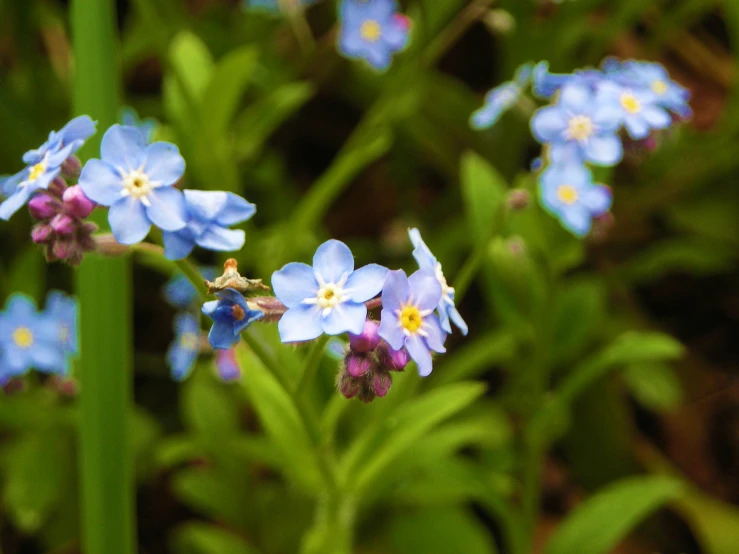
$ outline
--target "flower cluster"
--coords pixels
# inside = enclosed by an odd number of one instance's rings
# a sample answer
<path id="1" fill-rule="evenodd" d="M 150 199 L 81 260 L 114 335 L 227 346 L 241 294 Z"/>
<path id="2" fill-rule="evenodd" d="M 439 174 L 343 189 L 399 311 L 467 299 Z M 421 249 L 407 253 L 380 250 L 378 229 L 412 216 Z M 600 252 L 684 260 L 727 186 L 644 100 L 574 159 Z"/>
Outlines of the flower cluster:
<path id="1" fill-rule="evenodd" d="M 71 357 L 77 356 L 79 350 L 78 339 L 77 303 L 75 299 L 57 291 L 52 291 L 47 298 L 45 311 L 39 312 L 33 300 L 22 294 L 16 293 L 8 299 L 4 311 L 0 312 L 0 385 L 4 385 L 10 379 L 23 375 L 33 368 L 45 373 L 64 375 L 69 373 Z"/>
<path id="2" fill-rule="evenodd" d="M 622 130 L 633 140 L 647 139 L 652 133 L 668 128 L 676 120 L 690 117 L 687 90 L 671 80 L 664 67 L 655 63 L 607 60 L 601 70 L 587 69 L 568 74 L 549 73 L 547 62 L 541 62 L 532 67 L 530 63 L 519 69 L 515 83 L 507 83 L 490 92 L 484 107 L 472 116 L 472 126 L 479 128 L 492 125 L 504 110 L 517 101 L 526 85 L 531 84 L 535 95 L 553 103 L 538 110 L 531 119 L 531 128 L 534 136 L 544 147 L 546 166 L 539 179 L 539 194 L 543 207 L 561 221 L 564 226 L 577 236 L 584 236 L 590 231 L 593 219 L 605 214 L 611 208 L 612 196 L 609 188 L 595 182 L 588 166 L 612 167 L 622 160 L 624 151 Z M 541 162 L 536 168 L 544 166 Z"/>

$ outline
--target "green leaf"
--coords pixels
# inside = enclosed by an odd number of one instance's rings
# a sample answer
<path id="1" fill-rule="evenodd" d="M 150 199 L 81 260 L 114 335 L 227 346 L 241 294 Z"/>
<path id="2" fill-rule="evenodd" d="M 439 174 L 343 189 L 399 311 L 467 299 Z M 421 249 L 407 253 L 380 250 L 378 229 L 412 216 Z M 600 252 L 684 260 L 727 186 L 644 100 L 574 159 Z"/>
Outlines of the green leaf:
<path id="1" fill-rule="evenodd" d="M 172 548 L 178 554 L 257 554 L 257 550 L 252 547 L 242 538 L 222 528 L 209 524 L 192 522 L 179 527 L 175 532 L 172 538 Z"/>
<path id="2" fill-rule="evenodd" d="M 583 348 L 598 330 L 605 311 L 605 300 L 606 292 L 601 282 L 593 279 L 570 281 L 556 299 L 554 320 L 554 338 L 552 344 L 552 359 L 559 361 L 576 359 Z"/>
<path id="3" fill-rule="evenodd" d="M 587 500 L 573 511 L 557 529 L 544 550 L 545 554 L 571 554 L 575 553 L 606 554 L 610 552 L 641 522 L 650 514 L 664 504 L 674 499 L 681 493 L 682 485 L 678 480 L 662 476 L 645 476 L 625 479 L 606 488 Z"/>
<path id="4" fill-rule="evenodd" d="M 196 100 L 203 98 L 206 91 L 213 78 L 214 68 L 213 58 L 207 47 L 199 37 L 188 31 L 182 31 L 175 36 L 170 46 L 170 62 L 173 70 L 177 76 L 177 82 L 185 94 Z"/>
<path id="5" fill-rule="evenodd" d="M 182 389 L 182 416 L 187 426 L 203 438 L 208 439 L 209 444 L 217 447 L 233 436 L 237 434 L 239 429 L 238 412 L 233 400 L 223 386 L 216 382 L 207 372 L 196 372 L 192 379 L 188 380 Z"/>
<path id="6" fill-rule="evenodd" d="M 624 372 L 625 381 L 637 399 L 646 407 L 659 411 L 666 411 L 676 408 L 682 400 L 682 390 L 679 380 L 670 366 L 662 363 L 654 362 L 634 364 Z"/>
<path id="7" fill-rule="evenodd" d="M 15 292 L 27 294 L 34 299 L 38 303 L 42 302 L 46 273 L 46 263 L 42 253 L 35 244 L 30 244 L 21 251 L 18 257 L 14 259 L 12 264 L 9 268 L 9 273 L 5 283 L 7 290 L 3 291 L 9 296 Z"/>
<path id="8" fill-rule="evenodd" d="M 438 370 L 433 372 L 430 379 L 438 385 L 477 377 L 483 372 L 498 364 L 504 363 L 512 359 L 516 352 L 517 342 L 513 333 L 497 330 L 466 342 L 466 344 L 440 361 L 440 366 Z"/>
<path id="9" fill-rule="evenodd" d="M 702 547 L 703 554 L 735 554 L 739 541 L 739 510 L 734 506 L 718 500 L 691 488 L 675 502 L 675 508 L 686 520 L 697 537 Z"/>
<path id="10" fill-rule="evenodd" d="M 470 230 L 479 241 L 492 226 L 494 218 L 502 216 L 501 209 L 506 197 L 508 186 L 506 180 L 489 164 L 475 153 L 469 152 L 462 157 L 461 168 L 461 177 L 462 191 L 470 223 Z"/>
<path id="11" fill-rule="evenodd" d="M 193 509 L 216 520 L 224 520 L 235 525 L 240 525 L 245 521 L 246 500 L 244 496 L 245 491 L 230 479 L 228 474 L 220 473 L 213 468 L 188 468 L 180 471 L 172 478 L 172 487 L 177 497 Z"/>

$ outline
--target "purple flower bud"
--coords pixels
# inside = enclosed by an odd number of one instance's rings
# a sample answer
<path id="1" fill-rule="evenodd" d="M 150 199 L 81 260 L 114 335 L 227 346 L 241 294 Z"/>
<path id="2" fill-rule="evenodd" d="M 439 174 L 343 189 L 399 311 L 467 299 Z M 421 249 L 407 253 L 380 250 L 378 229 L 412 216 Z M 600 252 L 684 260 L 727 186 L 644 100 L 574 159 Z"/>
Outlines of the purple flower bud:
<path id="1" fill-rule="evenodd" d="M 363 379 L 354 378 L 350 375 L 348 373 L 342 372 L 338 384 L 338 388 L 340 392 L 345 398 L 350 399 L 355 397 L 362 391 Z"/>
<path id="2" fill-rule="evenodd" d="M 64 206 L 70 215 L 80 218 L 84 218 L 90 215 L 90 214 L 96 206 L 96 204 L 84 195 L 83 191 L 79 185 L 75 185 L 64 191 L 63 196 Z"/>
<path id="3" fill-rule="evenodd" d="M 67 236 L 73 234 L 76 228 L 75 220 L 71 216 L 64 214 L 57 214 L 52 220 L 50 224 L 53 230 L 57 233 L 61 235 Z"/>
<path id="4" fill-rule="evenodd" d="M 76 179 L 79 177 L 81 170 L 81 164 L 79 160 L 76 156 L 72 155 L 67 158 L 61 165 L 61 172 L 64 177 L 71 179 Z"/>
<path id="5" fill-rule="evenodd" d="M 360 335 L 354 335 L 349 332 L 350 346 L 351 350 L 356 353 L 366 353 L 375 350 L 380 340 L 378 333 L 378 324 L 371 320 L 365 320 L 364 329 Z"/>
<path id="6" fill-rule="evenodd" d="M 33 217 L 38 220 L 47 220 L 52 218 L 59 212 L 60 208 L 58 201 L 48 194 L 44 192 L 35 195 L 28 203 L 29 210 L 32 216 Z"/>
<path id="7" fill-rule="evenodd" d="M 53 231 L 51 227 L 46 224 L 40 223 L 35 226 L 32 230 L 31 235 L 33 242 L 37 244 L 44 244 L 48 243 L 51 239 L 53 235 Z"/>
<path id="8" fill-rule="evenodd" d="M 398 351 L 392 349 L 387 343 L 383 341 L 378 348 L 378 355 L 381 366 L 391 371 L 402 371 L 409 362 L 410 361 L 410 357 L 405 347 Z"/>
<path id="9" fill-rule="evenodd" d="M 67 188 L 66 182 L 61 177 L 56 177 L 51 183 L 47 189 L 49 193 L 56 197 L 61 199 L 63 195 Z"/>
<path id="10" fill-rule="evenodd" d="M 362 376 L 372 369 L 372 360 L 367 356 L 350 353 L 345 357 L 345 364 L 346 370 L 352 377 L 360 377 Z"/>
<path id="11" fill-rule="evenodd" d="M 384 397 L 388 392 L 392 384 L 392 379 L 389 373 L 381 371 L 376 371 L 373 377 L 372 385 L 375 395 L 379 397 Z"/>
<path id="12" fill-rule="evenodd" d="M 527 190 L 521 189 L 515 189 L 509 192 L 507 201 L 507 205 L 509 210 L 514 211 L 519 211 L 523 210 L 527 208 L 530 202 L 530 196 Z"/>
<path id="13" fill-rule="evenodd" d="M 72 245 L 71 241 L 60 239 L 54 242 L 52 246 L 51 252 L 55 258 L 61 260 L 65 259 L 69 257 L 72 249 Z"/>

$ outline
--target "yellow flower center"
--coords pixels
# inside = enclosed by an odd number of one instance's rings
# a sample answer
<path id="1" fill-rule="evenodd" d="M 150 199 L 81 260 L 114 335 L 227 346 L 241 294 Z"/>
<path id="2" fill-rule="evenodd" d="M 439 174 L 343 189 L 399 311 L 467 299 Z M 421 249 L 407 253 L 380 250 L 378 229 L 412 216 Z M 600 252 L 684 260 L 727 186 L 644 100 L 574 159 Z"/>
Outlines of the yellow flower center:
<path id="1" fill-rule="evenodd" d="M 657 80 L 652 83 L 651 89 L 657 94 L 661 96 L 667 93 L 668 89 L 668 85 L 665 81 L 661 80 Z"/>
<path id="2" fill-rule="evenodd" d="M 180 346 L 185 349 L 190 350 L 194 350 L 198 348 L 199 342 L 199 336 L 194 333 L 186 333 L 180 336 Z"/>
<path id="3" fill-rule="evenodd" d="M 412 334 L 418 332 L 423 323 L 423 317 L 417 307 L 411 305 L 406 305 L 400 312 L 400 326 Z"/>
<path id="4" fill-rule="evenodd" d="M 145 173 L 140 170 L 133 170 L 123 178 L 124 194 L 126 196 L 131 196 L 138 199 L 145 197 L 148 195 L 152 188 L 149 178 Z"/>
<path id="5" fill-rule="evenodd" d="M 29 175 L 28 180 L 32 182 L 38 179 L 46 170 L 46 164 L 43 160 L 33 166 L 30 171 Z"/>
<path id="6" fill-rule="evenodd" d="M 33 334 L 29 328 L 23 327 L 18 327 L 13 333 L 13 339 L 16 345 L 21 348 L 25 349 L 29 348 L 33 345 L 34 339 Z"/>
<path id="7" fill-rule="evenodd" d="M 641 111 L 641 104 L 637 98 L 633 94 L 629 93 L 622 94 L 620 99 L 622 107 L 629 113 L 635 114 Z"/>
<path id="8" fill-rule="evenodd" d="M 594 128 L 592 121 L 589 117 L 582 115 L 576 115 L 569 120 L 568 131 L 571 138 L 578 141 L 582 141 L 587 139 L 592 135 Z"/>
<path id="9" fill-rule="evenodd" d="M 557 192 L 557 196 L 559 200 L 563 203 L 567 205 L 572 205 L 577 201 L 579 196 L 577 190 L 572 186 L 567 184 L 563 184 L 558 187 Z"/>
<path id="10" fill-rule="evenodd" d="M 360 32 L 360 36 L 365 40 L 371 42 L 375 42 L 379 40 L 382 34 L 382 30 L 380 25 L 377 21 L 373 20 L 367 20 L 361 25 Z"/>
<path id="11" fill-rule="evenodd" d="M 324 309 L 329 309 L 333 308 L 345 300 L 344 296 L 345 296 L 344 290 L 340 284 L 329 283 L 323 285 L 317 292 L 315 303 L 320 307 Z"/>

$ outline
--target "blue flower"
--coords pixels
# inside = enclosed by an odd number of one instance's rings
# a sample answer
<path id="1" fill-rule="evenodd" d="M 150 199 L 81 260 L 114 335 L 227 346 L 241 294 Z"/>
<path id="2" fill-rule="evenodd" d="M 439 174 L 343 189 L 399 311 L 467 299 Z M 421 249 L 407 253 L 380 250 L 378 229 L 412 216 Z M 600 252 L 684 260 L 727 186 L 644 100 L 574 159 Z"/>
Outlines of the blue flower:
<path id="1" fill-rule="evenodd" d="M 168 350 L 167 355 L 167 361 L 170 368 L 172 378 L 178 381 L 183 381 L 190 373 L 194 365 L 200 350 L 200 330 L 197 317 L 190 313 L 186 312 L 181 312 L 175 317 L 174 324 L 175 338 Z"/>
<path id="2" fill-rule="evenodd" d="M 237 380 L 241 375 L 241 370 L 236 358 L 235 348 L 231 348 L 227 350 L 218 350 L 216 353 L 216 357 L 215 361 L 218 374 L 222 380 L 227 382 Z"/>
<path id="3" fill-rule="evenodd" d="M 441 301 L 442 293 L 441 285 L 435 275 L 429 271 L 419 270 L 408 278 L 403 270 L 389 271 L 382 293 L 382 308 L 379 335 L 396 351 L 400 351 L 404 346 L 416 364 L 421 376 L 428 376 L 432 370 L 432 362 L 431 351 L 442 353 L 446 351 L 443 345 L 447 335 L 442 328 L 439 319 L 433 312 Z"/>
<path id="4" fill-rule="evenodd" d="M 531 121 L 532 132 L 539 142 L 551 145 L 549 156 L 554 163 L 569 161 L 586 161 L 597 165 L 612 166 L 618 163 L 623 157 L 623 146 L 618 134 L 622 114 L 609 102 L 599 102 L 597 96 L 589 89 L 581 84 L 571 83 L 562 87 L 557 105 L 542 108 L 536 112 Z"/>
<path id="5" fill-rule="evenodd" d="M 209 250 L 222 251 L 236 251 L 243 247 L 245 236 L 244 230 L 232 230 L 227 227 L 249 220 L 257 210 L 255 205 L 232 193 L 213 191 L 186 190 L 184 193 L 187 211 L 187 225 L 179 231 L 163 233 L 166 258 L 173 260 L 178 260 L 187 257 L 196 245 Z"/>
<path id="6" fill-rule="evenodd" d="M 478 129 L 488 128 L 494 125 L 499 120 L 503 113 L 515 105 L 522 93 L 524 87 L 526 87 L 532 75 L 532 64 L 524 64 L 518 68 L 513 81 L 506 82 L 494 88 L 487 93 L 483 107 L 472 114 L 470 123 L 473 128 Z"/>
<path id="7" fill-rule="evenodd" d="M 340 10 L 341 28 L 338 43 L 338 48 L 346 57 L 364 59 L 377 70 L 384 70 L 388 68 L 393 54 L 401 50 L 407 45 L 409 36 L 409 20 L 401 14 L 397 14 L 397 5 L 395 0 L 343 0 Z"/>
<path id="8" fill-rule="evenodd" d="M 4 312 L 0 313 L 0 384 L 12 377 L 22 375 L 32 367 L 40 371 L 49 373 L 66 374 L 68 370 L 68 361 L 61 345 L 57 320 L 38 313 L 34 302 L 28 297 L 21 294 L 14 294 L 7 301 Z"/>
<path id="9" fill-rule="evenodd" d="M 601 106 L 609 105 L 618 111 L 620 123 L 624 125 L 630 136 L 634 139 L 642 139 L 647 137 L 652 129 L 663 129 L 671 125 L 672 120 L 669 114 L 658 102 L 657 96 L 652 90 L 636 87 L 632 88 L 621 85 L 612 81 L 602 83 L 599 87 L 596 100 Z"/>
<path id="10" fill-rule="evenodd" d="M 147 146 L 143 132 L 134 127 L 114 125 L 103 136 L 101 148 L 101 159 L 89 160 L 82 170 L 79 184 L 87 197 L 104 206 L 110 206 L 108 219 L 113 235 L 120 244 L 134 244 L 143 240 L 149 232 L 152 223 L 165 231 L 175 231 L 186 227 L 186 207 L 182 192 L 172 187 L 184 174 L 185 162 L 175 145 L 159 141 Z"/>
<path id="11" fill-rule="evenodd" d="M 633 61 L 627 61 L 621 65 L 623 77 L 633 82 L 635 86 L 640 86 L 651 91 L 655 96 L 655 100 L 658 105 L 674 112 L 684 118 L 690 117 L 692 112 L 688 104 L 690 94 L 688 90 L 671 80 L 667 71 L 661 64 Z"/>
<path id="12" fill-rule="evenodd" d="M 574 234 L 578 236 L 584 236 L 591 230 L 592 218 L 602 215 L 610 209 L 612 202 L 612 197 L 610 189 L 603 185 L 593 184 L 593 178 L 591 172 L 581 164 L 561 164 L 550 166 L 540 177 L 540 198 L 545 209 L 560 219 L 561 223 Z"/>
<path id="13" fill-rule="evenodd" d="M 337 335 L 346 332 L 361 334 L 368 311 L 364 303 L 381 292 L 388 269 L 376 264 L 370 264 L 355 271 L 353 254 L 345 244 L 336 240 L 329 240 L 318 248 L 313 259 L 313 267 L 303 263 L 291 262 L 272 275 L 272 285 L 276 296 L 288 309 L 279 322 L 278 326 L 282 342 L 300 342 L 314 339 L 322 334 Z"/>
<path id="14" fill-rule="evenodd" d="M 413 255 L 421 269 L 435 275 L 441 287 L 441 298 L 437 307 L 437 310 L 442 328 L 448 333 L 452 332 L 450 320 L 459 328 L 463 335 L 467 335 L 468 331 L 468 327 L 456 308 L 454 300 L 455 290 L 449 286 L 443 273 L 441 264 L 431 252 L 423 240 L 418 229 L 414 228 L 409 229 L 409 236 L 414 248 Z"/>
<path id="15" fill-rule="evenodd" d="M 25 204 L 34 192 L 48 188 L 51 183 L 60 173 L 62 164 L 70 155 L 74 154 L 95 131 L 95 123 L 87 116 L 81 116 L 74 119 L 58 132 L 51 132 L 47 141 L 37 149 L 28 151 L 23 155 L 23 160 L 27 167 L 15 175 L 0 179 L 0 193 L 7 198 L 0 205 L 0 218 L 7 220 L 19 209 Z"/>
<path id="16" fill-rule="evenodd" d="M 234 345 L 240 338 L 240 333 L 246 329 L 251 323 L 262 318 L 264 314 L 262 311 L 250 309 L 242 295 L 233 289 L 225 289 L 216 294 L 219 300 L 205 303 L 201 311 L 215 321 L 208 335 L 209 341 L 214 349 L 227 349 Z"/>
<path id="17" fill-rule="evenodd" d="M 76 298 L 59 291 L 52 291 L 47 295 L 46 307 L 44 312 L 45 316 L 56 323 L 60 343 L 65 353 L 76 356 L 79 352 L 79 340 L 78 317 L 79 306 Z"/>
<path id="18" fill-rule="evenodd" d="M 549 72 L 549 64 L 546 60 L 535 64 L 532 72 L 533 86 L 534 94 L 542 98 L 548 99 L 555 95 L 564 85 L 572 83 L 577 84 L 596 90 L 601 82 L 604 82 L 605 77 L 600 71 L 592 69 L 578 70 L 571 74 L 557 74 Z"/>
<path id="19" fill-rule="evenodd" d="M 122 125 L 136 128 L 140 130 L 144 136 L 146 144 L 152 143 L 154 131 L 158 123 L 155 118 L 139 118 L 138 114 L 135 109 L 128 107 L 124 107 L 120 112 L 119 120 Z"/>
<path id="20" fill-rule="evenodd" d="M 185 310 L 191 307 L 198 295 L 196 289 L 186 276 L 180 274 L 175 276 L 168 281 L 164 288 L 164 294 L 165 298 L 170 305 L 179 309 Z M 212 280 L 216 277 L 216 272 L 214 268 L 210 267 L 201 267 L 199 269 L 203 279 Z"/>

